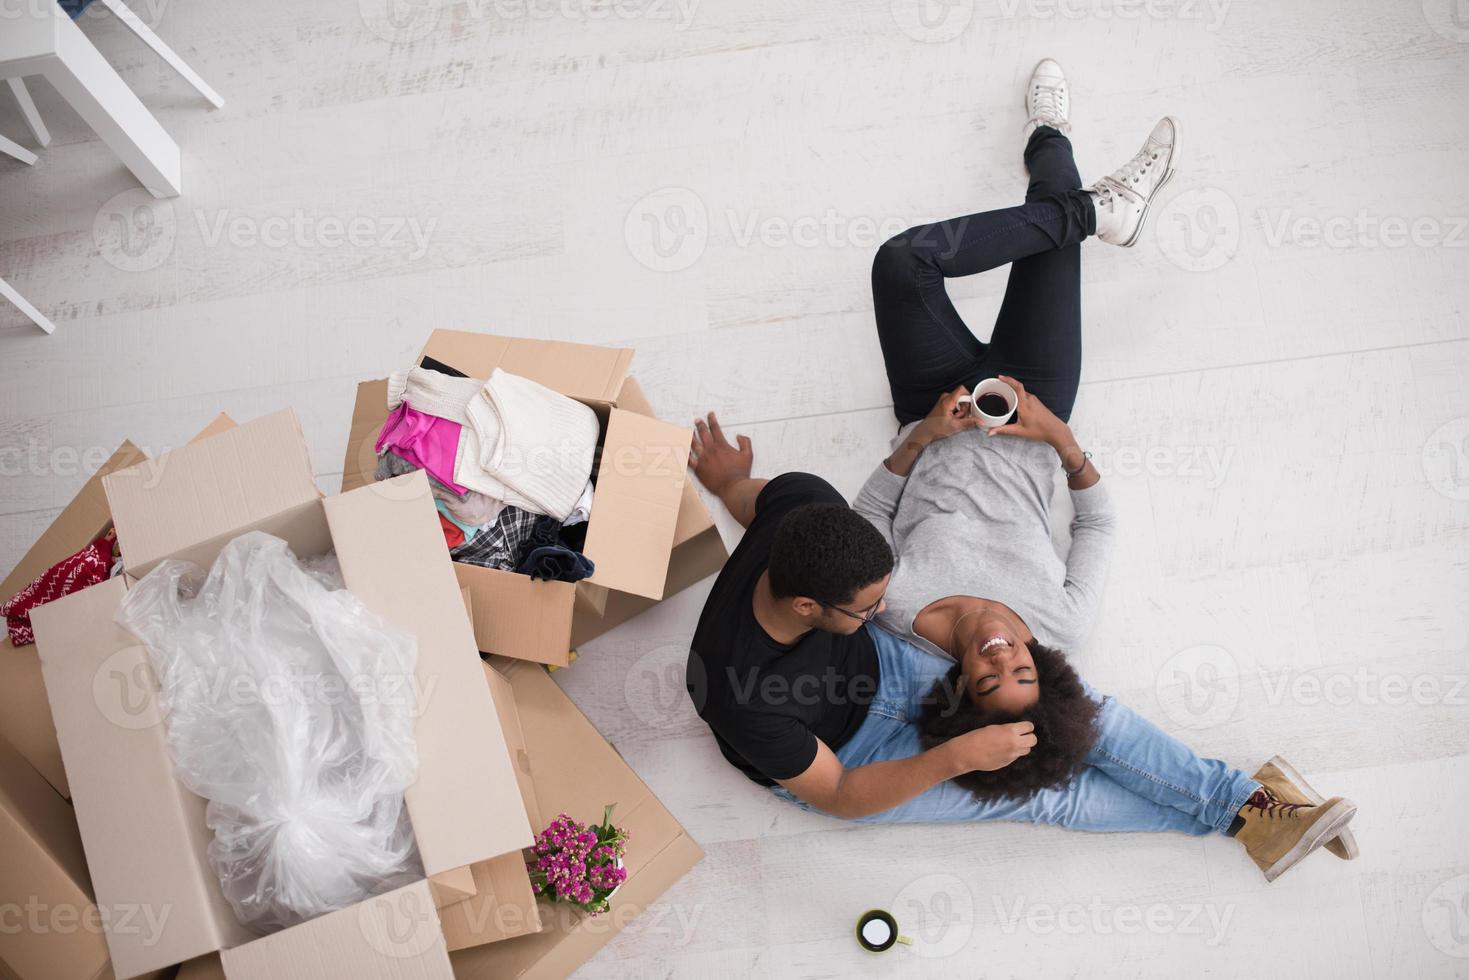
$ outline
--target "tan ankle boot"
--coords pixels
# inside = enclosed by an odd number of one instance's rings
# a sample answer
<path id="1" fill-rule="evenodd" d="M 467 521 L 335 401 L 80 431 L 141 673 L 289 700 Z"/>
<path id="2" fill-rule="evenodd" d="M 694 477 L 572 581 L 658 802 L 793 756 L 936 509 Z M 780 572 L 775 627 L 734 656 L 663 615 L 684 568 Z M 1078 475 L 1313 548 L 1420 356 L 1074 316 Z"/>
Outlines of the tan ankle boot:
<path id="1" fill-rule="evenodd" d="M 1318 804 L 1288 803 L 1263 787 L 1255 791 L 1238 812 L 1244 824 L 1235 836 L 1269 881 L 1273 881 L 1339 832 L 1353 817 L 1357 808 L 1351 801 L 1335 797 Z"/>
<path id="2" fill-rule="evenodd" d="M 1287 803 L 1298 803 L 1321 804 L 1325 801 L 1292 765 L 1278 755 L 1271 758 L 1254 774 L 1253 779 L 1266 787 L 1278 798 Z M 1339 834 L 1324 845 L 1326 850 L 1345 861 L 1359 857 L 1359 848 L 1353 832 L 1348 828 L 1343 828 Z"/>

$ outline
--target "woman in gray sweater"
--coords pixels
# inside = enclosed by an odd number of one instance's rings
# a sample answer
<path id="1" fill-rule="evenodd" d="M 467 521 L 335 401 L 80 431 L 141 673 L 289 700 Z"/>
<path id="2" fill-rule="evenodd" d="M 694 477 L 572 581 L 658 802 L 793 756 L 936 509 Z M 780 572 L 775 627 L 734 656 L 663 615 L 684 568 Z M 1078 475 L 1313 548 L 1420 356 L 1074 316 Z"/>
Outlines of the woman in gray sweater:
<path id="1" fill-rule="evenodd" d="M 999 768 L 963 773 L 953 781 L 971 794 L 966 800 L 938 787 L 883 816 L 900 819 L 1032 819 L 1091 829 L 1163 829 L 1236 834 L 1271 880 L 1322 844 L 1343 858 L 1356 855 L 1347 827 L 1356 806 L 1338 798 L 1323 801 L 1280 759 L 1250 777 L 1218 760 L 1201 758 L 1150 722 L 1083 684 L 1063 655 L 1083 643 L 1096 615 L 1115 527 L 1113 511 L 1098 473 L 1068 427 L 1081 367 L 1080 250 L 1087 237 L 1126 247 L 1136 242 L 1154 195 L 1172 175 L 1179 134 L 1176 120 L 1163 118 L 1128 165 L 1083 190 L 1066 136 L 1068 93 L 1059 65 L 1043 60 L 1027 88 L 1028 132 L 1025 159 L 1031 178 L 1024 205 L 914 228 L 881 247 L 871 272 L 876 323 L 900 428 L 888 458 L 875 470 L 851 505 L 884 536 L 897 559 L 883 599 L 874 606 L 878 626 L 910 642 L 879 645 L 880 689 L 867 721 L 838 757 L 846 765 L 909 754 L 988 727 L 1018 722 L 1033 725 L 1030 749 Z M 1011 266 L 1006 292 L 988 344 L 977 340 L 949 301 L 944 280 L 1005 266 Z M 1016 411 L 999 427 L 984 429 L 972 415 L 967 386 L 992 376 L 1006 382 L 1018 397 Z M 1067 555 L 1061 559 L 1051 543 L 1050 505 L 1059 480 L 1066 481 L 1074 512 Z"/>

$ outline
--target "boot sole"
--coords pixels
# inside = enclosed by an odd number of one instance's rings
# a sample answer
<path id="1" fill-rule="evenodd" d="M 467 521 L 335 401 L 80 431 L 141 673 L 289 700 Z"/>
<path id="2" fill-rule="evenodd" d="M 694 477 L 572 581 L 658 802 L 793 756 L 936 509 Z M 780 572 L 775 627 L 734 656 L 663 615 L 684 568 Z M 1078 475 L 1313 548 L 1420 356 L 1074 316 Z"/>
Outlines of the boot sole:
<path id="1" fill-rule="evenodd" d="M 1146 224 L 1148 215 L 1152 202 L 1163 188 L 1173 177 L 1175 170 L 1172 164 L 1180 156 L 1182 143 L 1181 130 L 1181 124 L 1176 117 L 1168 116 L 1172 122 L 1174 131 L 1174 141 L 1170 155 L 1169 168 L 1145 201 L 1137 227 L 1132 235 L 1121 247 L 1133 247 L 1139 239 Z"/>
<path id="2" fill-rule="evenodd" d="M 1343 827 L 1351 821 L 1357 810 L 1357 805 L 1349 800 L 1341 800 L 1325 813 L 1289 851 L 1263 872 L 1267 882 L 1272 882 L 1306 856 L 1323 845 L 1328 840 L 1337 835 Z"/>
<path id="3" fill-rule="evenodd" d="M 1317 805 L 1324 803 L 1324 799 L 1303 777 L 1296 769 L 1280 756 L 1276 754 L 1267 763 L 1272 765 L 1297 787 L 1312 804 Z M 1354 833 L 1348 828 L 1344 828 L 1336 839 L 1341 844 L 1345 853 L 1344 860 L 1356 859 L 1360 852 Z"/>

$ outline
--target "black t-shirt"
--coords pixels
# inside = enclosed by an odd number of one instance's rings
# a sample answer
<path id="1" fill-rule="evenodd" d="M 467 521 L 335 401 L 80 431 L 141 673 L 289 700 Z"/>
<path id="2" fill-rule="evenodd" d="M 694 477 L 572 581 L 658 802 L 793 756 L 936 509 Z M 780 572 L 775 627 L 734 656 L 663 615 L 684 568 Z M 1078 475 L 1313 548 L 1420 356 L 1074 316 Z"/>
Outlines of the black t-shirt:
<path id="1" fill-rule="evenodd" d="M 778 524 L 794 507 L 821 502 L 847 504 L 843 497 L 823 479 L 805 473 L 788 473 L 771 480 L 758 496 L 755 518 L 714 584 L 694 634 L 686 675 L 686 684 L 698 712 L 712 730 L 726 759 L 753 780 L 765 786 L 803 773 L 816 758 L 818 738 L 835 751 L 857 731 L 876 692 L 879 671 L 875 646 L 865 626 L 847 637 L 813 630 L 791 645 L 777 644 L 760 626 L 753 613 L 753 590 L 766 568 Z"/>

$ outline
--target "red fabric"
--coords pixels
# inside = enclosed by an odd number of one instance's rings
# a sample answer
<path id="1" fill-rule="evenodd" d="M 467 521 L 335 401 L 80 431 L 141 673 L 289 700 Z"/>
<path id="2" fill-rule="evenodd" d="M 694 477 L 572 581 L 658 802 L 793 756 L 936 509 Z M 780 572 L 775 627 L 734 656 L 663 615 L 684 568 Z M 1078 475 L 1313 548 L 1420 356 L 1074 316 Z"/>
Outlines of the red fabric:
<path id="1" fill-rule="evenodd" d="M 107 579 L 113 562 L 110 537 L 103 537 L 53 566 L 14 596 L 0 606 L 0 614 L 5 616 L 10 639 L 14 646 L 18 647 L 34 643 L 34 638 L 29 615 L 32 609 Z"/>
<path id="2" fill-rule="evenodd" d="M 443 514 L 439 513 L 439 520 L 444 533 L 447 545 L 451 549 L 456 548 L 464 543 L 464 533 L 462 529 L 446 518 Z"/>

